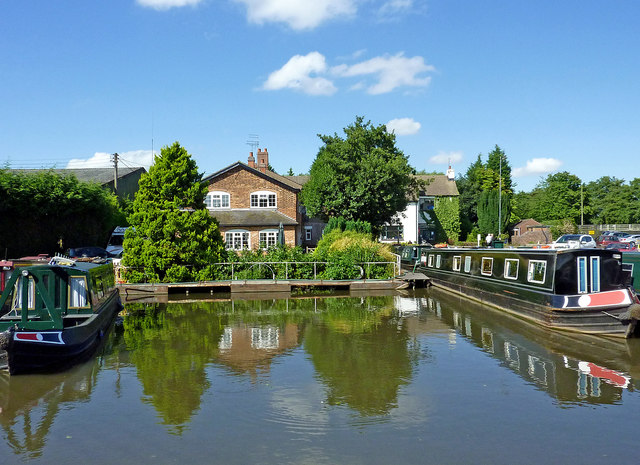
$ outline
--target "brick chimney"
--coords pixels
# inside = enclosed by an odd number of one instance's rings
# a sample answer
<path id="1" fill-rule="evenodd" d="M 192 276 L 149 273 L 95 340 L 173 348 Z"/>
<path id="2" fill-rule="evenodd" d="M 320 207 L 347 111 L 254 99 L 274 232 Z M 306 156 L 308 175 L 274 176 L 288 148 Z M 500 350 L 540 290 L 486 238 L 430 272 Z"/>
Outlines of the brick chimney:
<path id="1" fill-rule="evenodd" d="M 268 156 L 268 152 L 266 148 L 262 152 L 258 147 L 257 158 L 257 169 L 264 173 L 268 170 L 269 162 Z"/>
<path id="2" fill-rule="evenodd" d="M 255 157 L 254 159 L 253 152 L 250 152 L 250 154 L 248 158 L 248 166 L 252 168 L 256 168 Z"/>

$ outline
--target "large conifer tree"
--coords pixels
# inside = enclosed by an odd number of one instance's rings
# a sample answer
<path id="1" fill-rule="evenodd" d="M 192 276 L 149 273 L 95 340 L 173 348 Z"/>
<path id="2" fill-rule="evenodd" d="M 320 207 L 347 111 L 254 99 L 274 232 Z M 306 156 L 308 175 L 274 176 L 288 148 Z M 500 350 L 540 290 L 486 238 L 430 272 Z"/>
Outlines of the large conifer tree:
<path id="1" fill-rule="evenodd" d="M 133 212 L 128 219 L 131 227 L 125 235 L 123 263 L 127 268 L 125 277 L 131 282 L 173 282 L 212 279 L 215 271 L 212 263 L 221 261 L 221 257 L 224 253 L 224 244 L 216 221 L 208 213 L 203 202 L 207 189 L 198 172 L 196 163 L 185 149 L 176 142 L 171 146 L 164 147 L 147 174 L 142 177 L 133 205 Z"/>

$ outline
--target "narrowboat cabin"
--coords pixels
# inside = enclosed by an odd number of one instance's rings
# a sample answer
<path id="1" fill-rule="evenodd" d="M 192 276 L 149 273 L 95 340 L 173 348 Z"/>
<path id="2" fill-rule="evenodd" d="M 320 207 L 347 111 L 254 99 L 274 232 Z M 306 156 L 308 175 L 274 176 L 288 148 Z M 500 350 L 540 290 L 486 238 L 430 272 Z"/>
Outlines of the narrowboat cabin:
<path id="1" fill-rule="evenodd" d="M 93 353 L 121 307 L 119 296 L 115 286 L 112 261 L 90 262 L 77 262 L 56 257 L 49 264 L 23 267 L 15 270 L 0 297 L 0 351 L 5 351 L 6 366 L 11 374 L 31 372 L 51 371 L 65 368 Z"/>
<path id="2" fill-rule="evenodd" d="M 640 292 L 640 252 L 622 252 L 622 266 L 624 271 L 629 274 L 633 288 L 638 292 Z"/>
<path id="3" fill-rule="evenodd" d="M 634 336 L 640 308 L 635 292 L 629 285 L 628 273 L 622 271 L 622 253 L 600 249 L 533 249 L 445 248 L 422 250 L 418 269 L 431 279 L 432 284 L 472 299 L 536 322 L 550 328 L 605 335 Z"/>

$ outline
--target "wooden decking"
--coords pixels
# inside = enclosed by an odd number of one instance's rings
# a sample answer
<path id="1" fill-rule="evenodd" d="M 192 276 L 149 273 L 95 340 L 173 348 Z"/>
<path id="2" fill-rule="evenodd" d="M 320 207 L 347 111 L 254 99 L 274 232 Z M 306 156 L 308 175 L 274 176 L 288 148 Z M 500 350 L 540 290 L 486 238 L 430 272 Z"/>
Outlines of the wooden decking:
<path id="1" fill-rule="evenodd" d="M 346 290 L 391 290 L 404 287 L 405 281 L 394 279 L 388 280 L 261 280 L 240 280 L 214 281 L 183 283 L 125 284 L 118 284 L 120 292 L 123 296 L 165 295 L 172 294 L 207 293 L 211 294 L 220 293 L 250 293 L 273 292 L 290 292 L 297 289 L 323 289 Z"/>

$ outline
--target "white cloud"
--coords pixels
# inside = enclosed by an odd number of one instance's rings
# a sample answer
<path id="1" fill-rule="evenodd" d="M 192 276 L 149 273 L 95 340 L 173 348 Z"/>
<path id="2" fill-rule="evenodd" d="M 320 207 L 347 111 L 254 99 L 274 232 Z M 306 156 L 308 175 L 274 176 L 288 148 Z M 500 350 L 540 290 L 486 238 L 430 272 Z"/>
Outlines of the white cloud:
<path id="1" fill-rule="evenodd" d="M 275 22 L 284 23 L 295 30 L 313 29 L 322 23 L 334 18 L 342 18 L 354 15 L 356 11 L 356 0 L 234 0 L 238 3 L 246 5 L 249 22 L 260 24 L 268 22 Z"/>
<path id="2" fill-rule="evenodd" d="M 389 121 L 386 125 L 387 131 L 391 133 L 392 132 L 398 135 L 413 135 L 418 133 L 421 127 L 421 124 L 411 118 L 397 118 Z"/>
<path id="3" fill-rule="evenodd" d="M 327 68 L 325 57 L 317 52 L 312 52 L 304 56 L 300 55 L 296 55 L 289 60 L 282 68 L 271 73 L 262 87 L 267 90 L 279 90 L 284 88 L 288 88 L 312 95 L 331 95 L 337 90 L 332 81 L 320 76 L 313 77 L 314 74 L 326 74 Z"/>
<path id="4" fill-rule="evenodd" d="M 399 53 L 394 56 L 379 56 L 363 62 L 352 65 L 340 65 L 335 67 L 331 70 L 335 75 L 343 77 L 350 77 L 372 75 L 377 76 L 377 82 L 368 87 L 367 92 L 374 95 L 391 92 L 398 87 L 404 86 L 415 87 L 425 87 L 430 83 L 431 77 L 420 77 L 423 73 L 435 71 L 433 66 L 425 64 L 423 56 L 416 56 L 411 58 L 405 57 L 403 53 Z"/>
<path id="5" fill-rule="evenodd" d="M 563 164 L 560 160 L 552 158 L 533 158 L 535 159 L 528 160 L 525 167 L 519 167 L 512 170 L 512 175 L 515 177 L 522 177 L 534 175 L 540 175 L 550 173 L 557 170 Z"/>
<path id="6" fill-rule="evenodd" d="M 151 150 L 134 150 L 136 151 L 119 152 L 120 167 L 137 167 L 144 166 L 148 171 L 153 162 L 153 156 Z M 106 168 L 114 166 L 111 160 L 112 154 L 104 152 L 96 152 L 93 156 L 87 159 L 73 159 L 69 161 L 66 167 L 68 169 L 93 168 Z"/>
<path id="7" fill-rule="evenodd" d="M 463 158 L 463 153 L 459 151 L 452 151 L 448 152 L 440 151 L 437 155 L 433 156 L 428 161 L 435 164 L 451 164 L 460 162 Z"/>
<path id="8" fill-rule="evenodd" d="M 266 90 L 278 90 L 286 88 L 297 90 L 312 95 L 331 95 L 338 91 L 333 81 L 328 79 L 322 75 L 330 75 L 336 78 L 345 78 L 374 75 L 375 83 L 360 80 L 351 86 L 349 90 L 358 90 L 365 89 L 367 93 L 374 95 L 390 92 L 401 86 L 418 87 L 428 86 L 431 78 L 419 75 L 436 70 L 433 66 L 425 64 L 424 58 L 419 56 L 408 58 L 401 53 L 392 56 L 384 55 L 351 65 L 343 64 L 329 68 L 323 55 L 316 51 L 303 56 L 295 55 L 281 68 L 271 73 L 262 88 Z"/>
<path id="9" fill-rule="evenodd" d="M 178 7 L 182 7 L 192 5 L 196 5 L 203 0 L 136 0 L 138 4 L 145 7 L 149 7 L 158 10 L 167 10 L 171 8 Z"/>

